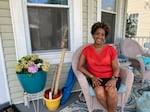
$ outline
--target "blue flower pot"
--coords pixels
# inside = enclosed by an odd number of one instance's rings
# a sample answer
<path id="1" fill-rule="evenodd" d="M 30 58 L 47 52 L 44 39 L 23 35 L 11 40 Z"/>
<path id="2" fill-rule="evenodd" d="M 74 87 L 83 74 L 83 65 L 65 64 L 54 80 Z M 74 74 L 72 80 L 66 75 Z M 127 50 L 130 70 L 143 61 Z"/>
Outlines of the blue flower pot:
<path id="1" fill-rule="evenodd" d="M 26 92 L 31 94 L 39 92 L 43 90 L 45 86 L 46 80 L 47 75 L 46 72 L 40 71 L 38 72 L 37 72 L 31 75 L 31 76 L 28 74 L 17 74 L 17 76 L 22 87 L 23 87 L 24 91 L 26 91 Z"/>

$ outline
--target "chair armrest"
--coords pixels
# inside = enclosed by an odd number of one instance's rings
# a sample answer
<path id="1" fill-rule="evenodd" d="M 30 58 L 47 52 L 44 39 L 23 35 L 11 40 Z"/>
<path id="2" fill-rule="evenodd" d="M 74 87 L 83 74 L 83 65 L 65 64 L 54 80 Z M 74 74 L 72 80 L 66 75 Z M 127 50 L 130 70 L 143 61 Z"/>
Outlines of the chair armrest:
<path id="1" fill-rule="evenodd" d="M 84 89 L 89 90 L 89 86 L 86 76 L 81 72 L 77 70 L 78 71 L 75 71 L 76 76 L 79 83 L 82 89 Z"/>
<path id="2" fill-rule="evenodd" d="M 92 95 L 90 95 L 89 84 L 87 80 L 87 77 L 81 72 L 77 70 L 75 71 L 74 72 L 76 76 L 80 86 L 82 90 L 83 91 L 85 91 L 83 93 L 85 98 L 86 96 L 87 98 L 84 99 L 88 100 L 86 99 L 91 100 L 88 98 Z M 88 101 L 86 102 L 90 102 L 92 101 Z M 88 96 L 89 97 L 87 97 L 87 96 Z"/>
<path id="3" fill-rule="evenodd" d="M 132 61 L 136 61 L 139 65 L 142 73 L 146 72 L 145 71 L 145 68 L 144 63 L 142 59 L 138 57 L 133 57 L 135 58 L 131 57 L 133 58 L 127 57 Z M 145 56 L 144 54 L 143 56 Z M 148 56 L 148 55 L 147 54 L 147 56 Z"/>
<path id="4" fill-rule="evenodd" d="M 126 57 L 131 63 L 132 66 L 137 67 L 139 66 L 139 63 L 137 59 L 136 60 L 136 56 L 134 57 Z"/>
<path id="5" fill-rule="evenodd" d="M 148 53 L 144 53 L 141 55 L 148 57 L 150 57 L 150 54 Z"/>
<path id="6" fill-rule="evenodd" d="M 145 72 L 145 66 L 143 61 L 140 57 L 136 57 L 136 60 L 139 62 L 142 74 Z"/>
<path id="7" fill-rule="evenodd" d="M 128 68 L 124 67 L 120 67 L 121 79 L 121 83 L 125 84 L 127 86 L 128 85 L 132 85 L 133 83 L 134 76 L 132 72 L 132 70 L 131 72 Z"/>

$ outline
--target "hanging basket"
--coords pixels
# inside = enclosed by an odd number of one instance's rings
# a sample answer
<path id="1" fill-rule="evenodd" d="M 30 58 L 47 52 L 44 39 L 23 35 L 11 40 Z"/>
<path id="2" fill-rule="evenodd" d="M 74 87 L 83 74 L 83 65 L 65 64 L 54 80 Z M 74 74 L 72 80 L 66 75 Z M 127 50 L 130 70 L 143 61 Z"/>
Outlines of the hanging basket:
<path id="1" fill-rule="evenodd" d="M 38 72 L 31 74 L 33 75 L 25 74 L 17 74 L 18 79 L 21 85 L 25 92 L 26 91 L 27 93 L 34 94 L 32 93 L 37 93 L 43 90 L 45 86 L 46 80 L 47 75 L 46 72 L 40 71 Z"/>

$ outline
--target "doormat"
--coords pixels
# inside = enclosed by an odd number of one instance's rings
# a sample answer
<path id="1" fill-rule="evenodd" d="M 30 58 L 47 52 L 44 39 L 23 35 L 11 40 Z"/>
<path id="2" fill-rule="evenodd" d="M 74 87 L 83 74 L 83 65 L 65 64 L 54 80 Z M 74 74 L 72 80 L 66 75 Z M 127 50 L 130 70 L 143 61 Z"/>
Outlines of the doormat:
<path id="1" fill-rule="evenodd" d="M 11 105 L 6 107 L 2 109 L 0 109 L 0 112 L 20 112 L 18 108 L 13 104 Z"/>

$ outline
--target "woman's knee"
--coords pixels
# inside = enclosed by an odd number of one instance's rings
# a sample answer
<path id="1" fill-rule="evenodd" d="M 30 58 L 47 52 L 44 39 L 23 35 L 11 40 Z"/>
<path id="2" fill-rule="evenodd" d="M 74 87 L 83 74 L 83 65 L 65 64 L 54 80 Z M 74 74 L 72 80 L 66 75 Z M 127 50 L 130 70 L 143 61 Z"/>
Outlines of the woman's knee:
<path id="1" fill-rule="evenodd" d="M 107 96 L 110 97 L 117 97 L 118 96 L 117 89 L 118 88 L 111 88 L 113 89 L 109 89 L 107 92 Z"/>
<path id="2" fill-rule="evenodd" d="M 98 88 L 100 89 L 95 89 L 95 92 L 98 99 L 104 99 L 106 94 L 105 93 L 104 89 L 102 88 Z"/>

